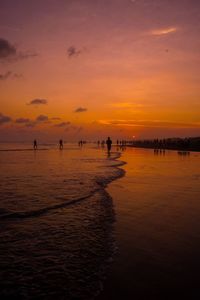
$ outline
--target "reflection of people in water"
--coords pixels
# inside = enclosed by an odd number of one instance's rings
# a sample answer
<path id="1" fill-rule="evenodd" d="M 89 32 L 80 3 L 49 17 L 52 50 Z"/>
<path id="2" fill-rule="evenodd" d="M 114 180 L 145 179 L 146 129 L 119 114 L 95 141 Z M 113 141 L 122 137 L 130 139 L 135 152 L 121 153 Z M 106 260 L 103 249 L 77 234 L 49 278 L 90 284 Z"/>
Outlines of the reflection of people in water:
<path id="1" fill-rule="evenodd" d="M 62 149 L 63 149 L 63 141 L 64 140 L 60 139 L 59 144 L 59 148 Z"/>
<path id="2" fill-rule="evenodd" d="M 33 147 L 35 151 L 37 148 L 37 143 L 36 138 L 33 143 Z"/>
<path id="3" fill-rule="evenodd" d="M 81 139 L 78 143 L 78 144 L 81 148 L 83 145 L 83 141 Z"/>
<path id="4" fill-rule="evenodd" d="M 101 145 L 102 148 L 104 148 L 105 142 L 106 141 L 102 140 Z"/>
<path id="5" fill-rule="evenodd" d="M 112 142 L 112 141 L 109 136 L 108 139 L 106 141 L 108 153 L 110 153 Z"/>

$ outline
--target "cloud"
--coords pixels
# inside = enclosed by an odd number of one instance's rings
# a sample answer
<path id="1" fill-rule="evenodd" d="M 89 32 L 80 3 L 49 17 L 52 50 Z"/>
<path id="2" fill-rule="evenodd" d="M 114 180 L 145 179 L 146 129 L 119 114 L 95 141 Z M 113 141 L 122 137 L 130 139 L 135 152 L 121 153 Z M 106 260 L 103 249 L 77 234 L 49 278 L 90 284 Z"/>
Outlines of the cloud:
<path id="1" fill-rule="evenodd" d="M 37 124 L 37 122 L 28 118 L 19 117 L 21 118 L 17 118 L 15 121 L 16 124 L 23 125 L 26 127 L 27 127 L 31 128 L 36 126 Z"/>
<path id="2" fill-rule="evenodd" d="M 37 122 L 45 122 L 49 120 L 48 116 L 43 115 L 39 115 L 36 119 Z"/>
<path id="3" fill-rule="evenodd" d="M 45 105 L 49 102 L 45 99 L 35 99 L 31 100 L 28 104 L 29 105 Z"/>
<path id="4" fill-rule="evenodd" d="M 0 114 L 0 125 L 2 125 L 11 121 L 12 119 L 10 117 L 6 116 L 1 113 Z"/>
<path id="5" fill-rule="evenodd" d="M 3 80 L 1 81 L 6 80 L 9 78 L 14 79 L 22 78 L 24 76 L 22 74 L 14 73 L 10 71 L 9 71 L 4 74 L 0 74 L 0 80 Z"/>
<path id="6" fill-rule="evenodd" d="M 2 38 L 0 38 L 0 59 L 6 59 L 12 57 L 14 57 L 15 56 L 17 52 L 16 48 L 12 45 L 6 40 Z"/>
<path id="7" fill-rule="evenodd" d="M 11 76 L 12 72 L 9 71 L 4 74 L 0 74 L 0 80 L 5 80 L 9 78 Z"/>
<path id="8" fill-rule="evenodd" d="M 79 49 L 79 50 L 75 47 L 74 46 L 70 46 L 67 50 L 67 53 L 69 58 L 74 57 L 75 57 L 79 56 L 82 52 L 83 51 Z"/>
<path id="9" fill-rule="evenodd" d="M 19 73 L 13 73 L 12 77 L 17 79 L 22 78 L 23 78 L 23 75 Z"/>
<path id="10" fill-rule="evenodd" d="M 40 124 L 45 123 L 52 123 L 49 121 L 49 117 L 45 115 L 40 115 L 36 117 L 35 120 L 30 119 L 28 118 L 20 117 L 15 120 L 15 123 L 19 125 L 24 125 L 26 127 L 34 127 Z"/>
<path id="11" fill-rule="evenodd" d="M 14 61 L 21 60 L 37 56 L 39 55 L 35 52 L 32 52 L 28 51 L 22 52 L 17 50 L 16 46 L 12 45 L 9 41 L 3 38 L 0 38 L 0 61 L 5 61 L 9 62 L 10 61 Z"/>
<path id="12" fill-rule="evenodd" d="M 29 122 L 25 123 L 25 127 L 32 128 L 36 126 L 38 124 L 34 121 L 30 120 Z"/>
<path id="13" fill-rule="evenodd" d="M 63 122 L 56 124 L 53 126 L 58 127 L 63 127 L 67 126 L 71 124 L 71 122 Z"/>
<path id="14" fill-rule="evenodd" d="M 25 124 L 30 122 L 30 119 L 29 118 L 25 118 L 21 117 L 23 118 L 17 118 L 15 121 L 16 123 L 21 124 Z"/>
<path id="15" fill-rule="evenodd" d="M 152 36 L 153 35 L 158 36 L 170 34 L 176 32 L 178 29 L 175 27 L 169 27 L 167 28 L 157 29 L 153 30 L 150 32 Z"/>
<path id="16" fill-rule="evenodd" d="M 87 110 L 87 108 L 84 108 L 80 107 L 78 108 L 73 112 L 77 113 L 86 112 Z"/>
<path id="17" fill-rule="evenodd" d="M 177 122 L 173 122 L 162 120 L 99 120 L 99 123 L 105 125 L 121 126 L 130 127 L 141 127 L 160 128 L 199 128 L 200 126 L 200 124 L 198 123 L 187 123 Z"/>
<path id="18" fill-rule="evenodd" d="M 21 60 L 29 58 L 37 57 L 38 55 L 38 53 L 29 51 L 25 51 L 27 52 L 18 52 L 18 54 L 16 58 L 19 60 Z"/>

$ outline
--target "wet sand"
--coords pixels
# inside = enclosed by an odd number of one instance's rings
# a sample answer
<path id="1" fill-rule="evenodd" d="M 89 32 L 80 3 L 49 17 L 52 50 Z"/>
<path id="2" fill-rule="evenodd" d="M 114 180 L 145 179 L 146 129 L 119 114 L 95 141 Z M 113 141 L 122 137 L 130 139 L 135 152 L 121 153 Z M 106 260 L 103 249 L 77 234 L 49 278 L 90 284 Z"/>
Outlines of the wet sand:
<path id="1" fill-rule="evenodd" d="M 179 157 L 176 151 L 169 151 L 164 155 L 155 155 L 151 149 L 127 149 L 120 158 L 128 163 L 124 167 L 126 175 L 110 184 L 107 190 L 112 197 L 116 217 L 115 234 L 117 249 L 111 269 L 104 283 L 104 289 L 97 299 L 101 300 L 112 299 L 178 299 L 184 297 L 195 299 L 200 296 L 199 275 L 200 261 L 199 257 L 200 247 L 200 204 L 199 200 L 200 188 L 200 153 L 192 154 L 188 157 Z"/>

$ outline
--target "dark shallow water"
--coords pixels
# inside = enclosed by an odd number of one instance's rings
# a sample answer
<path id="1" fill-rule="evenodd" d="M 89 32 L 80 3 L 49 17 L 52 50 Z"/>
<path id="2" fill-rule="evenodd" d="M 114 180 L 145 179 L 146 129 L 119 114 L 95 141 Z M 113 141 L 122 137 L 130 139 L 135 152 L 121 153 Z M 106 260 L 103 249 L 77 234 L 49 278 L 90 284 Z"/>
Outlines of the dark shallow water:
<path id="1" fill-rule="evenodd" d="M 168 299 L 200 299 L 200 281 L 199 277 L 200 263 L 200 165 L 200 153 L 181 154 L 176 151 L 168 151 L 157 153 L 150 149 L 141 149 L 127 148 L 120 159 L 124 160 L 128 163 L 123 167 L 126 172 L 125 176 L 118 180 L 114 181 L 108 186 L 107 190 L 112 197 L 116 216 L 115 231 L 118 250 L 110 270 L 108 270 L 109 276 L 105 283 L 103 292 L 98 299 L 102 300 L 113 299 L 161 300 Z"/>
<path id="2" fill-rule="evenodd" d="M 120 156 L 113 152 L 109 158 L 102 150 L 85 148 L 81 149 L 69 148 L 62 151 L 52 149 L 44 151 L 30 151 L 25 148 L 18 151 L 1 151 L 0 156 L 0 192 L 0 217 L 1 229 L 0 236 L 1 240 L 0 249 L 0 299 L 92 299 L 102 290 L 102 281 L 115 251 L 115 241 L 113 235 L 113 224 L 115 217 L 112 200 L 104 188 L 111 181 L 123 175 L 123 171 L 117 167 L 121 164 L 115 159 Z M 19 148 L 11 148 L 11 150 L 19 150 Z"/>

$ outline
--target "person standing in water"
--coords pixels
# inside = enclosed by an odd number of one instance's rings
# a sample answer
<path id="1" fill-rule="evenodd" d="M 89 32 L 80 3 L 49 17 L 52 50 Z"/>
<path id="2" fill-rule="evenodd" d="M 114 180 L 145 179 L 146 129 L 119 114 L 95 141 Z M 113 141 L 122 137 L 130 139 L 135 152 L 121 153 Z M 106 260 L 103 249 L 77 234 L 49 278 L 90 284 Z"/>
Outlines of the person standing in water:
<path id="1" fill-rule="evenodd" d="M 106 141 L 108 153 L 110 153 L 112 142 L 112 141 L 109 136 L 108 139 Z"/>
<path id="2" fill-rule="evenodd" d="M 36 138 L 33 143 L 33 147 L 35 151 L 37 148 L 37 143 Z"/>
<path id="3" fill-rule="evenodd" d="M 61 138 L 59 141 L 59 149 L 62 150 L 63 148 L 63 140 Z"/>

